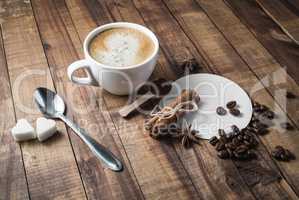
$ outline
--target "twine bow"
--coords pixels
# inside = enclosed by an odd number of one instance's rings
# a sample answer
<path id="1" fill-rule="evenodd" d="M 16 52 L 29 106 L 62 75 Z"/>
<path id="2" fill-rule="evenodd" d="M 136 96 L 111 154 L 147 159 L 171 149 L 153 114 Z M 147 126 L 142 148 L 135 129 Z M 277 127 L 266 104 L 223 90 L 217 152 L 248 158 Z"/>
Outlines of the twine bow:
<path id="1" fill-rule="evenodd" d="M 191 112 L 199 110 L 197 104 L 193 101 L 187 101 L 185 102 L 180 103 L 173 108 L 168 106 L 164 107 L 161 111 L 155 112 L 153 112 L 157 109 L 154 109 L 150 114 L 151 117 L 157 117 L 160 119 L 167 119 L 171 118 L 177 114 L 177 113 L 182 112 Z"/>

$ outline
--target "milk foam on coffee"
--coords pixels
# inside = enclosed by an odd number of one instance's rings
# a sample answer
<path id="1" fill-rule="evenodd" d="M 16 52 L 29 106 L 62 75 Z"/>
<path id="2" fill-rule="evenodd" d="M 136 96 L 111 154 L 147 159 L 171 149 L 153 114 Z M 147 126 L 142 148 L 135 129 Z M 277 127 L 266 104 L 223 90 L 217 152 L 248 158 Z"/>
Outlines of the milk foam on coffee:
<path id="1" fill-rule="evenodd" d="M 97 61 L 105 65 L 118 67 L 129 66 L 135 65 L 141 63 L 151 56 L 154 50 L 154 44 L 152 40 L 144 33 L 135 29 L 129 28 L 111 28 L 100 33 L 93 38 L 89 46 L 89 51 L 91 56 Z"/>

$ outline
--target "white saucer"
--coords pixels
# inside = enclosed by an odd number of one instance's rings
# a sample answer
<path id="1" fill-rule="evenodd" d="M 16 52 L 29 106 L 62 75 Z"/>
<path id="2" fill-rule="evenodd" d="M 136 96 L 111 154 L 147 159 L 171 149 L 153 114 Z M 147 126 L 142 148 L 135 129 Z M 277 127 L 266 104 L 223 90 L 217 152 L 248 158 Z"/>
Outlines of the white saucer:
<path id="1" fill-rule="evenodd" d="M 194 74 L 183 77 L 172 83 L 172 88 L 168 95 L 163 98 L 160 103 L 160 106 L 164 107 L 168 102 L 178 96 L 183 89 L 194 89 L 200 96 L 199 110 L 193 113 L 186 114 L 184 118 L 191 124 L 194 129 L 199 131 L 199 136 L 204 139 L 209 139 L 214 136 L 218 136 L 218 129 L 224 129 L 226 133 L 232 132 L 231 126 L 235 125 L 241 129 L 246 127 L 250 122 L 252 114 L 252 106 L 250 98 L 247 94 L 239 85 L 228 79 L 217 75 L 204 73 Z M 226 107 L 226 103 L 234 99 L 237 103 L 238 108 L 241 112 L 241 115 L 237 117 L 230 114 Z M 221 106 L 227 110 L 227 114 L 223 116 L 216 115 L 216 107 Z"/>

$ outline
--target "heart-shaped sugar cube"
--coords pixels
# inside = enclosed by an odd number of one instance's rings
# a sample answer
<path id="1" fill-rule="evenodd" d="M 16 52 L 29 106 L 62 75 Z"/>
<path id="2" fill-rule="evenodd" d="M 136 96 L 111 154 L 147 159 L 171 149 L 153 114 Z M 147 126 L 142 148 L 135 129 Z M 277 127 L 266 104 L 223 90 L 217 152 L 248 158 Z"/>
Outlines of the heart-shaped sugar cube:
<path id="1" fill-rule="evenodd" d="M 38 140 L 42 142 L 43 141 L 47 139 L 56 133 L 57 130 L 56 123 L 54 120 L 43 118 L 45 117 L 41 117 L 36 120 L 36 131 Z"/>
<path id="2" fill-rule="evenodd" d="M 16 142 L 17 141 L 23 141 L 32 139 L 36 138 L 36 134 L 33 127 L 31 125 L 26 119 L 22 119 L 18 120 L 16 125 L 12 128 L 11 132 Z"/>

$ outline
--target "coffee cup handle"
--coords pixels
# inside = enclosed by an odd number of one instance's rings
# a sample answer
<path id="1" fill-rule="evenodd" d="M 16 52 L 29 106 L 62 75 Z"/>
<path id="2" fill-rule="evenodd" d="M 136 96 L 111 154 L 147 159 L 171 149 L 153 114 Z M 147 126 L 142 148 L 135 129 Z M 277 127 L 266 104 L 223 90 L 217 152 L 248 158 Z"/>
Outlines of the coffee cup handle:
<path id="1" fill-rule="evenodd" d="M 75 83 L 85 85 L 91 85 L 98 86 L 98 83 L 95 78 L 94 78 L 90 69 L 90 65 L 88 61 L 84 59 L 82 60 L 80 60 L 76 61 L 69 65 L 68 70 L 67 68 L 67 73 L 70 80 Z M 86 69 L 87 77 L 81 78 L 83 77 L 77 77 L 73 75 L 74 72 L 79 69 Z"/>

